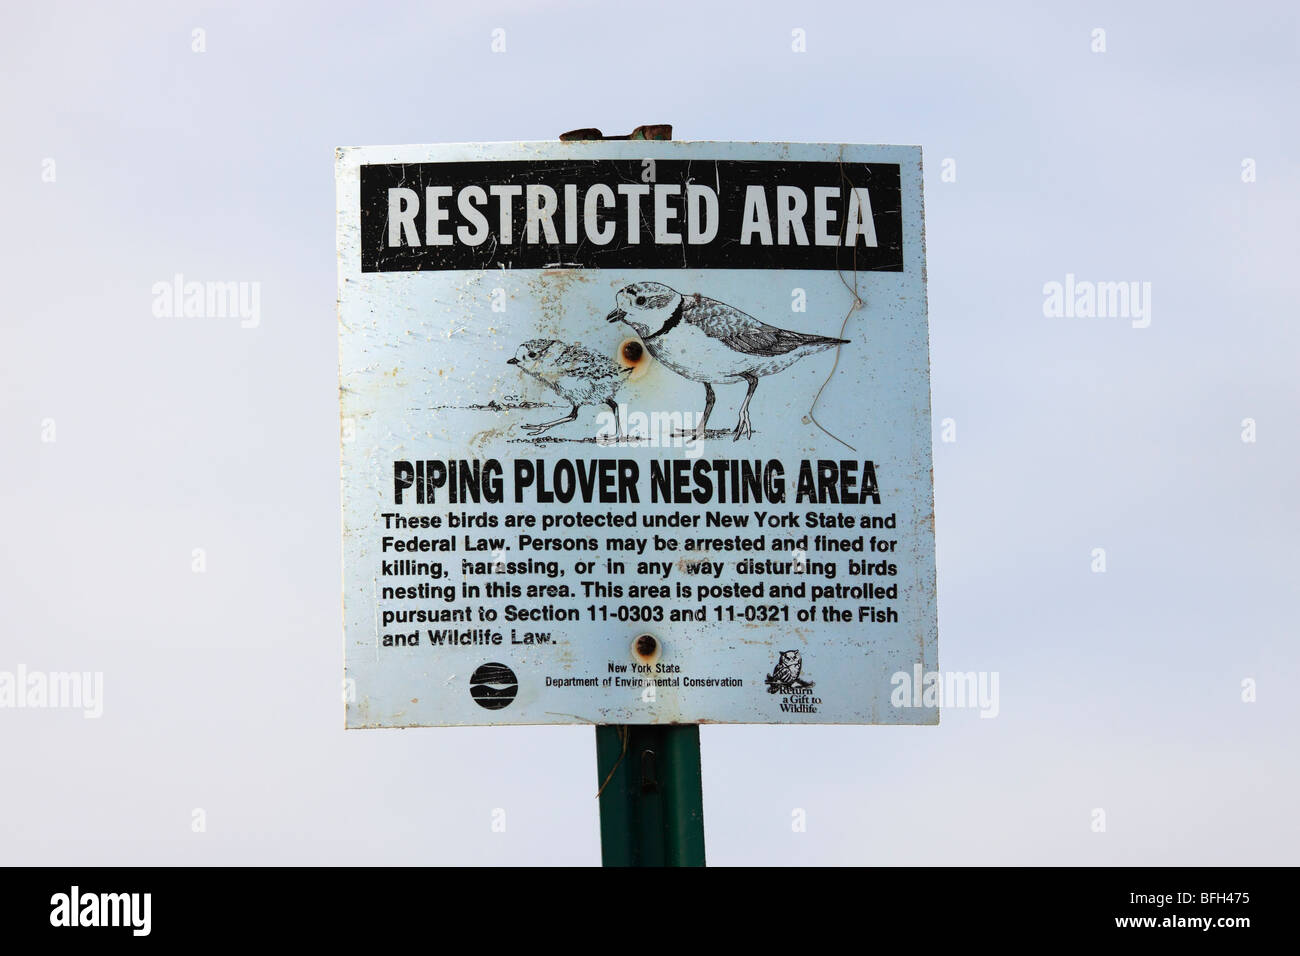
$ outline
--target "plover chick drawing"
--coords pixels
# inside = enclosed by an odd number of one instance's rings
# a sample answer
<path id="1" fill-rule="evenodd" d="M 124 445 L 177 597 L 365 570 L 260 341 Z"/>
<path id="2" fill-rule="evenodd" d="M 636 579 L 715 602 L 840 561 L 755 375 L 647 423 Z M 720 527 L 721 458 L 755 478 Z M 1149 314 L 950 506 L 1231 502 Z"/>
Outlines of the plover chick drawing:
<path id="1" fill-rule="evenodd" d="M 577 419 L 579 407 L 603 402 L 613 410 L 617 439 L 623 441 L 625 437 L 615 396 L 632 372 L 612 359 L 575 344 L 569 344 L 553 339 L 532 339 L 520 345 L 508 363 L 517 366 L 520 371 L 547 386 L 572 406 L 569 415 L 550 422 L 523 425 L 530 435 L 537 436 L 552 428 Z"/>

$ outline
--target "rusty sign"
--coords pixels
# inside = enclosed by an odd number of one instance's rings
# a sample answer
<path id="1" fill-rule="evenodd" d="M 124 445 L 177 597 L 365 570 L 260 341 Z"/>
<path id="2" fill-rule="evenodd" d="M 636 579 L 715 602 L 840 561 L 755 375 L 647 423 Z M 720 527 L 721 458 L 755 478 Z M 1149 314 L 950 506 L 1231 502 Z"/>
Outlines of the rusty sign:
<path id="1" fill-rule="evenodd" d="M 921 156 L 917 147 L 624 141 L 346 148 L 337 154 L 347 727 L 570 723 L 936 723 L 937 709 L 893 694 L 899 676 L 936 670 L 937 640 Z"/>

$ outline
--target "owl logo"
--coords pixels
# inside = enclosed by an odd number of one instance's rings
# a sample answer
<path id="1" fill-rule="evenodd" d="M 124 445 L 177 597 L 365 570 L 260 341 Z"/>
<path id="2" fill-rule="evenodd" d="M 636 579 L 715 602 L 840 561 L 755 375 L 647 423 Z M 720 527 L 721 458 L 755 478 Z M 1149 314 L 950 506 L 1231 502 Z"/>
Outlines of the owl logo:
<path id="1" fill-rule="evenodd" d="M 802 664 L 799 650 L 787 650 L 781 652 L 772 673 L 764 678 L 769 693 L 790 695 L 814 686 L 813 682 L 800 679 Z"/>

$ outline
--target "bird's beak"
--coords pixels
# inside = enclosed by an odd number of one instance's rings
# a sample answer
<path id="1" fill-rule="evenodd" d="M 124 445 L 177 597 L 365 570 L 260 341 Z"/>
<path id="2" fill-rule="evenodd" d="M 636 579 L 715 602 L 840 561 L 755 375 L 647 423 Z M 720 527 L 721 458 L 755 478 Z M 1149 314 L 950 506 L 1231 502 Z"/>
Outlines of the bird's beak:
<path id="1" fill-rule="evenodd" d="M 626 312 L 620 309 L 616 308 L 607 315 L 606 321 L 611 323 L 623 321 L 626 317 Z"/>
<path id="2" fill-rule="evenodd" d="M 514 357 L 507 360 L 507 364 L 518 365 L 518 359 Z"/>

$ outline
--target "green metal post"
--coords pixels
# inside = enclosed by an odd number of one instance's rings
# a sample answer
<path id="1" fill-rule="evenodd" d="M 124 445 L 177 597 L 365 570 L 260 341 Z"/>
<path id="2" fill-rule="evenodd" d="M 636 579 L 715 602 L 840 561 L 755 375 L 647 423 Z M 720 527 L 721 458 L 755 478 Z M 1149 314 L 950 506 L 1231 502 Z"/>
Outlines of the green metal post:
<path id="1" fill-rule="evenodd" d="M 695 725 L 602 725 L 596 727 L 597 761 L 603 866 L 705 866 L 699 726 Z M 671 124 L 641 125 L 628 135 L 608 136 L 591 127 L 561 134 L 561 141 L 604 140 L 672 140 Z"/>
<path id="2" fill-rule="evenodd" d="M 603 866 L 705 866 L 699 727 L 695 725 L 605 725 L 596 727 L 597 761 Z"/>

